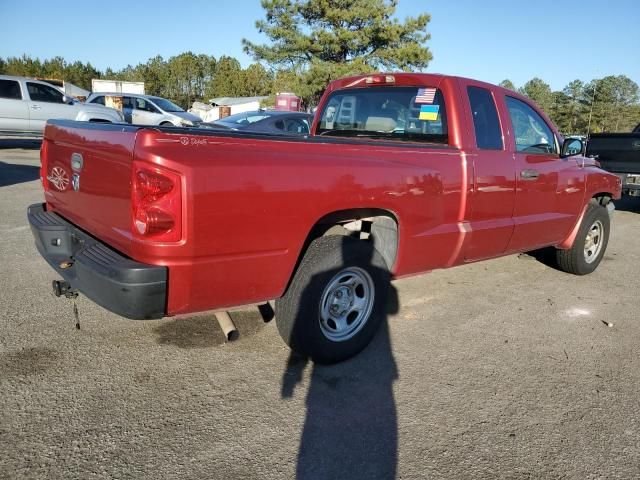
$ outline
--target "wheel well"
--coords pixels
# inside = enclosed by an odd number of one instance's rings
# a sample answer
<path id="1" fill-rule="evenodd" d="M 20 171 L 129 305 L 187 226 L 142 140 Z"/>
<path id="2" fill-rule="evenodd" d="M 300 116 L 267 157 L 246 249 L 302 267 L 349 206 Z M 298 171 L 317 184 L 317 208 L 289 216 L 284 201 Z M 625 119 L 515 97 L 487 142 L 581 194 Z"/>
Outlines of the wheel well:
<path id="1" fill-rule="evenodd" d="M 110 121 L 105 119 L 101 119 L 93 118 L 89 120 L 89 122 L 100 123 L 113 123 Z"/>
<path id="2" fill-rule="evenodd" d="M 398 222 L 394 214 L 386 210 L 378 209 L 354 209 L 333 212 L 324 216 L 317 221 L 308 234 L 298 260 L 298 264 L 311 242 L 317 238 L 329 235 L 348 235 L 366 241 L 371 241 L 382 256 L 390 270 L 394 265 L 397 257 L 398 243 Z"/>
<path id="3" fill-rule="evenodd" d="M 605 206 L 612 200 L 612 194 L 604 192 L 603 192 L 595 194 L 592 198 L 591 201 L 600 205 Z"/>

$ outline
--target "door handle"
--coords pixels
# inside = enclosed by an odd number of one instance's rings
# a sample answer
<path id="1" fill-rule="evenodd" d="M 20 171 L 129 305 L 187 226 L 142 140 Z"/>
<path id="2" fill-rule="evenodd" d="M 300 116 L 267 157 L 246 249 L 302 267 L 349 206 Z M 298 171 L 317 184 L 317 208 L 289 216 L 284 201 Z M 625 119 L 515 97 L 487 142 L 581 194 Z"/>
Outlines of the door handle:
<path id="1" fill-rule="evenodd" d="M 526 180 L 535 180 L 539 178 L 539 172 L 536 170 L 530 169 L 526 169 L 521 171 L 520 175 L 521 179 Z"/>
<path id="2" fill-rule="evenodd" d="M 42 107 L 38 105 L 32 105 L 29 107 L 33 110 L 40 110 Z"/>

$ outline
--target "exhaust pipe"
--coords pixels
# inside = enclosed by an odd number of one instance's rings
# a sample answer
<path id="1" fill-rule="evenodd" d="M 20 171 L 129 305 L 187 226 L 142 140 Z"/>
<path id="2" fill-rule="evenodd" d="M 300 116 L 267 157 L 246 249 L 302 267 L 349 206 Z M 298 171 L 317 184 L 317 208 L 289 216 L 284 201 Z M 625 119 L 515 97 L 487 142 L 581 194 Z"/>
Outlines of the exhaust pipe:
<path id="1" fill-rule="evenodd" d="M 228 342 L 229 341 L 233 341 L 239 338 L 239 333 L 233 321 L 229 315 L 226 311 L 213 313 L 218 322 Z"/>

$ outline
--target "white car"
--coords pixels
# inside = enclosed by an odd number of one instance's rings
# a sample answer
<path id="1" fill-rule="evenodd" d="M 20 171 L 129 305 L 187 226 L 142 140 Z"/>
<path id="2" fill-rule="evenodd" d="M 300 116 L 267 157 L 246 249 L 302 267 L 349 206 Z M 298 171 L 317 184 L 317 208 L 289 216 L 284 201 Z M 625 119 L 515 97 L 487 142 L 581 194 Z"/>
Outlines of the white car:
<path id="1" fill-rule="evenodd" d="M 123 123 L 124 119 L 122 113 L 117 110 L 99 105 L 86 105 L 66 96 L 57 88 L 45 82 L 23 77 L 0 75 L 0 133 L 9 134 L 31 134 L 42 135 L 47 119 L 66 119 L 84 121 L 115 123 Z"/>
<path id="2" fill-rule="evenodd" d="M 201 122 L 201 118 L 186 111 L 169 100 L 164 98 L 150 95 L 127 93 L 94 92 L 86 99 L 86 104 L 96 104 L 105 105 L 106 102 L 105 97 L 122 97 L 123 112 L 126 122 L 139 125 L 152 125 L 186 127 L 198 126 Z"/>

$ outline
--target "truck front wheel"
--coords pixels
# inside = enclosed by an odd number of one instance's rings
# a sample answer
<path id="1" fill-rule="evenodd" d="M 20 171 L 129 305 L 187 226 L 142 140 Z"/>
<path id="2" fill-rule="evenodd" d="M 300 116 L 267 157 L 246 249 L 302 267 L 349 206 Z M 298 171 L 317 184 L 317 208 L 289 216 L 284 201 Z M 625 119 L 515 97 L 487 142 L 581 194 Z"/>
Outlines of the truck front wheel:
<path id="1" fill-rule="evenodd" d="M 385 317 L 387 296 L 390 277 L 385 261 L 372 243 L 346 236 L 332 236 L 320 237 L 311 243 L 298 268 L 285 295 L 276 301 L 276 322 L 280 335 L 292 350 L 319 363 L 331 364 L 345 360 L 355 355 L 367 346 L 374 336 Z"/>
<path id="2" fill-rule="evenodd" d="M 590 203 L 587 208 L 577 235 L 573 245 L 570 249 L 564 250 L 556 250 L 556 258 L 557 266 L 563 271 L 577 275 L 583 275 L 591 273 L 595 270 L 603 258 L 608 242 L 610 230 L 610 218 L 606 207 L 596 203 Z"/>

